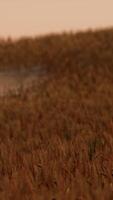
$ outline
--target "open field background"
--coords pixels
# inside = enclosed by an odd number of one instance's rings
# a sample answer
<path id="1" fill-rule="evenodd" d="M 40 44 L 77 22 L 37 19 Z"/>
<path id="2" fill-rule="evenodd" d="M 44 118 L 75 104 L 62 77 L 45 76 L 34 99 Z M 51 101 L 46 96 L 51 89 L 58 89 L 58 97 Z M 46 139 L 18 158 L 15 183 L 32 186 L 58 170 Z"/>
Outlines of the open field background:
<path id="1" fill-rule="evenodd" d="M 47 70 L 46 76 L 39 78 L 35 84 L 28 88 L 24 89 L 20 88 L 17 93 L 11 93 L 0 98 L 0 199 L 7 200 L 62 200 L 113 200 L 113 29 L 107 29 L 109 30 L 89 31 L 82 33 L 65 33 L 61 35 L 50 35 L 43 37 L 31 39 L 24 38 L 14 42 L 10 39 L 0 41 L 0 70 L 25 69 L 29 69 L 35 66 L 42 66 L 42 70 Z"/>

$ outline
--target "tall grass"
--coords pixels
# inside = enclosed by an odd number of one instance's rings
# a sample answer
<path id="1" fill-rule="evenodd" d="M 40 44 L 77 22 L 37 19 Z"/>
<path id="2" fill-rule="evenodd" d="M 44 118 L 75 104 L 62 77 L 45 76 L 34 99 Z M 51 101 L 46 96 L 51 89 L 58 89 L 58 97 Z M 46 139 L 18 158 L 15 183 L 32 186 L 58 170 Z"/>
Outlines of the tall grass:
<path id="1" fill-rule="evenodd" d="M 1 44 L 5 49 L 4 54 L 0 53 L 1 59 L 1 66 L 11 65 L 31 67 L 37 62 L 48 69 L 47 78 L 32 87 L 18 93 L 0 98 L 0 199 L 7 200 L 21 200 L 46 200 L 80 200 L 85 199 L 108 200 L 113 199 L 113 106 L 113 69 L 112 67 L 113 59 L 112 55 L 113 51 L 113 44 L 112 42 L 113 34 L 112 30 L 99 31 L 74 34 L 53 35 L 42 38 L 28 39 L 19 40 L 15 42 L 11 41 L 2 41 Z M 25 55 L 28 55 L 27 59 Z"/>

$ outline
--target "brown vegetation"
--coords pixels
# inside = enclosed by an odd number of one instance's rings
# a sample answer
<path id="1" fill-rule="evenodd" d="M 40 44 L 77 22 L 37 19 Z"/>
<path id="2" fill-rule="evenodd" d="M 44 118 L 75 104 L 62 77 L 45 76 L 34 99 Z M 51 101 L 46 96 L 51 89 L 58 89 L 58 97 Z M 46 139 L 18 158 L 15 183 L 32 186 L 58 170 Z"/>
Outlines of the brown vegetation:
<path id="1" fill-rule="evenodd" d="M 74 34 L 51 35 L 43 38 L 27 39 L 22 39 L 14 42 L 10 40 L 8 41 L 1 41 L 0 46 L 0 65 L 3 66 L 31 67 L 40 64 L 48 69 L 48 77 L 25 91 L 21 91 L 17 94 L 12 94 L 6 97 L 0 98 L 0 199 L 7 200 L 61 200 L 113 200 L 113 65 L 113 30 L 107 30 Z"/>

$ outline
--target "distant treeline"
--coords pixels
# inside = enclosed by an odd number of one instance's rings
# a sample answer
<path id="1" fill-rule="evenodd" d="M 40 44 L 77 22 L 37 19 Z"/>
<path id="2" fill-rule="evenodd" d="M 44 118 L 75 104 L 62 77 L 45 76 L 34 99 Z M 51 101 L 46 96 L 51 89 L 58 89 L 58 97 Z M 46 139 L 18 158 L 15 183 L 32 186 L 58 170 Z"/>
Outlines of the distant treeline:
<path id="1" fill-rule="evenodd" d="M 78 66 L 82 67 L 88 66 L 94 65 L 93 66 L 101 65 L 105 66 L 107 62 L 107 67 L 111 67 L 113 64 L 113 29 L 98 30 L 74 33 L 70 32 L 70 33 L 55 34 L 51 34 L 46 36 L 31 38 L 22 38 L 17 40 L 13 40 L 9 38 L 6 40 L 0 38 L 0 67 L 8 67 L 12 66 L 17 67 L 31 67 L 35 65 L 40 65 L 48 67 L 51 70 L 64 70 L 64 68 L 68 67 L 68 69 L 73 69 Z"/>

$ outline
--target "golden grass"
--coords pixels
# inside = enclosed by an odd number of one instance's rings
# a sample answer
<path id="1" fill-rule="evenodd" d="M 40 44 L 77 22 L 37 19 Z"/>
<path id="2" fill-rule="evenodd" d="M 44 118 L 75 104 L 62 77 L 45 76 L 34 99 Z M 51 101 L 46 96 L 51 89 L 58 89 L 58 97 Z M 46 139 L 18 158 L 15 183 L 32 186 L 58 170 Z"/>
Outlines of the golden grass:
<path id="1" fill-rule="evenodd" d="M 113 50 L 113 45 L 112 40 L 113 35 L 112 30 L 106 30 L 95 32 L 79 33 L 78 35 L 68 34 L 46 37 L 39 40 L 42 46 L 37 48 L 41 49 L 39 58 L 41 63 L 48 68 L 47 79 L 28 89 L 28 90 L 7 96 L 0 99 L 0 199 L 7 200 L 46 200 L 88 200 L 92 199 L 101 200 L 113 200 L 113 70 L 112 66 L 113 60 L 112 54 Z M 31 52 L 37 53 L 36 49 L 32 48 Z M 24 51 L 27 53 L 27 46 L 25 45 Z M 16 48 L 20 49 L 16 42 Z M 31 58 L 35 60 L 33 53 Z M 66 44 L 68 49 L 64 48 Z M 23 55 L 19 54 L 20 58 Z M 78 44 L 77 48 L 75 44 Z"/>

